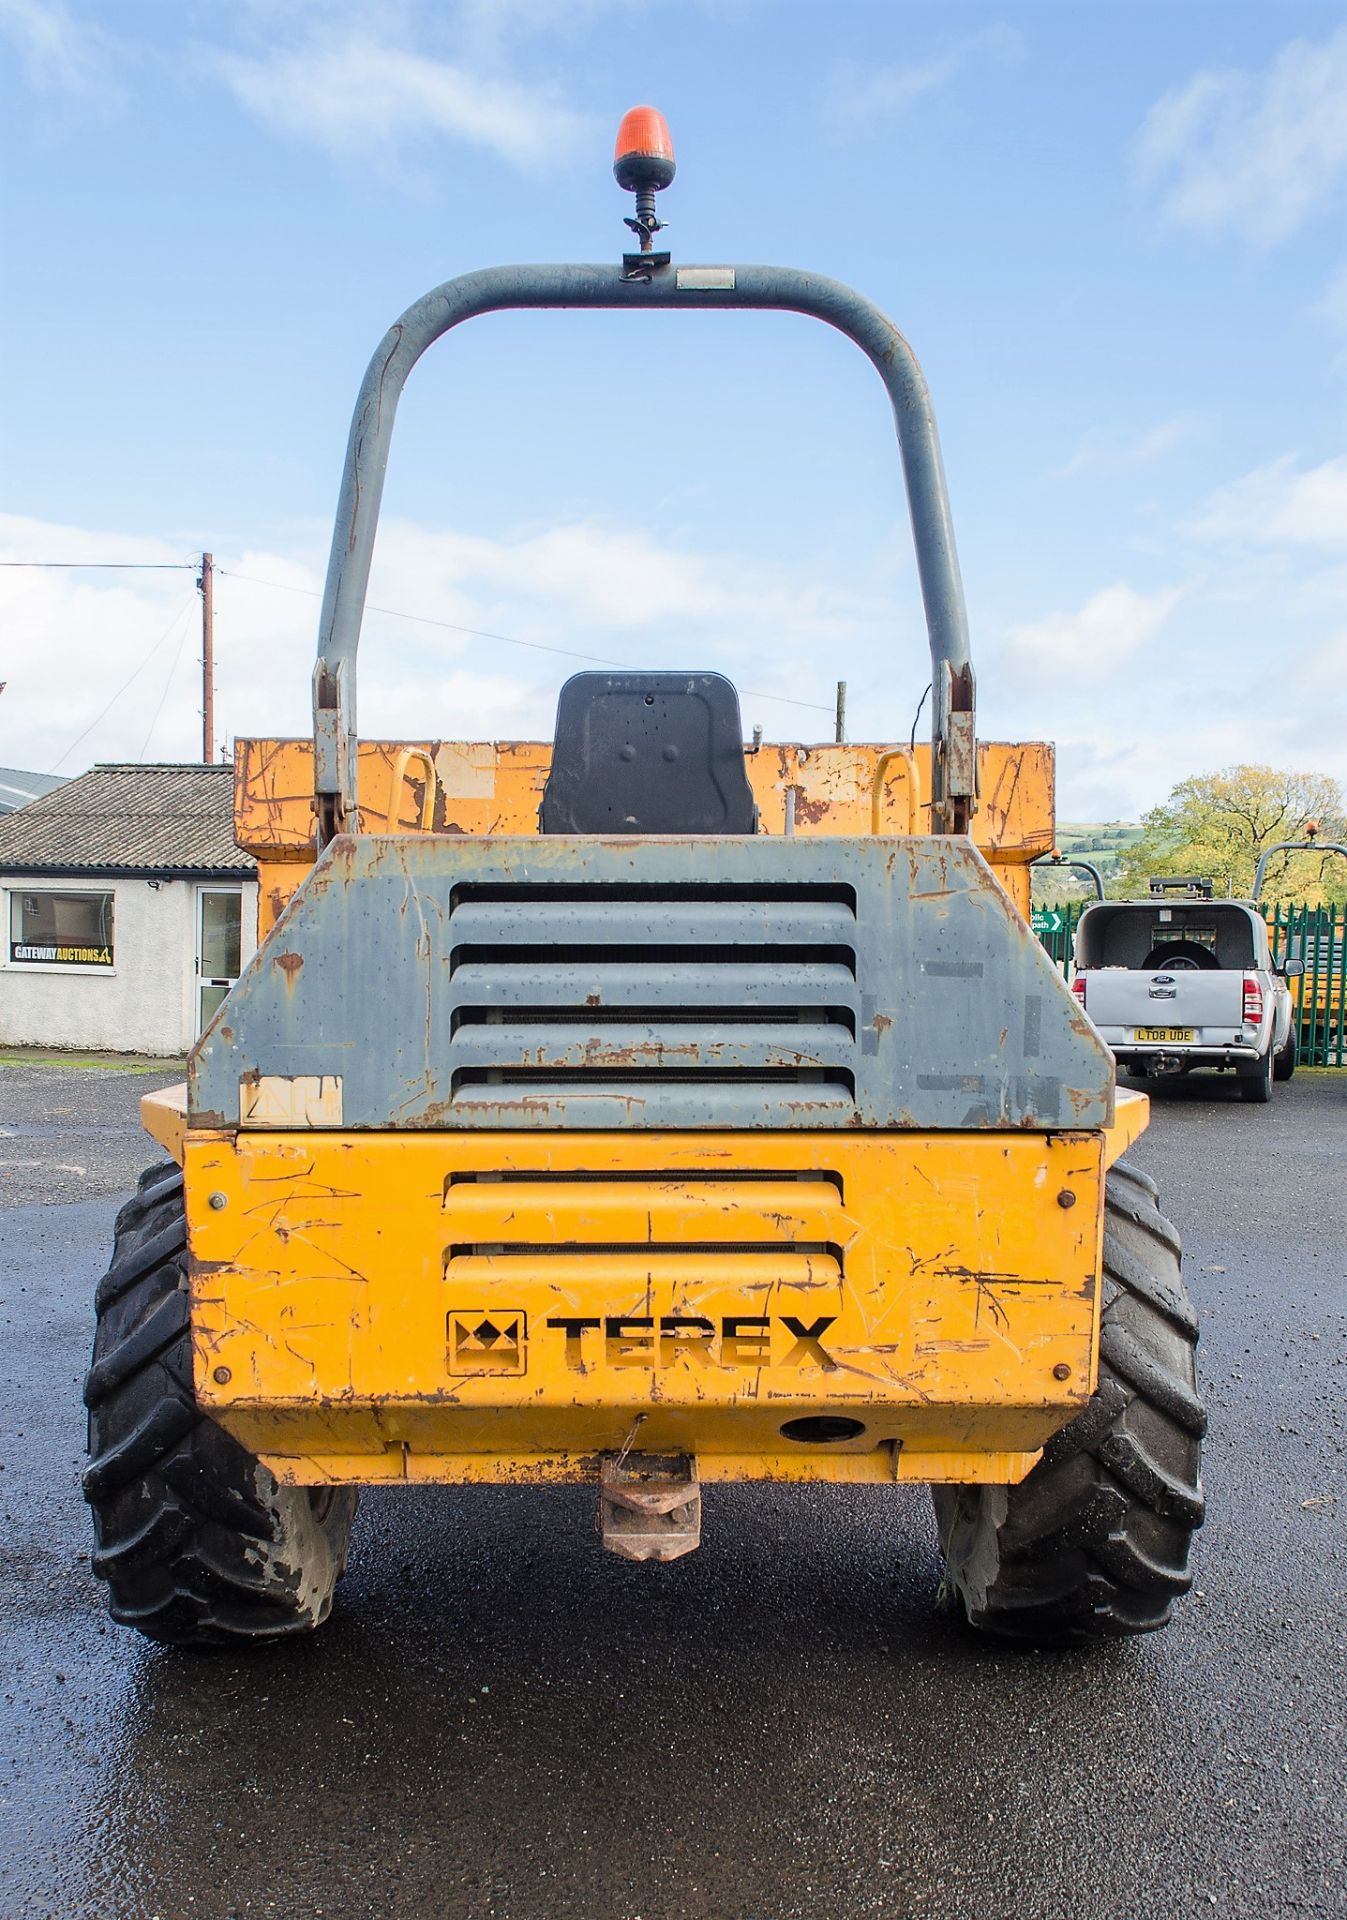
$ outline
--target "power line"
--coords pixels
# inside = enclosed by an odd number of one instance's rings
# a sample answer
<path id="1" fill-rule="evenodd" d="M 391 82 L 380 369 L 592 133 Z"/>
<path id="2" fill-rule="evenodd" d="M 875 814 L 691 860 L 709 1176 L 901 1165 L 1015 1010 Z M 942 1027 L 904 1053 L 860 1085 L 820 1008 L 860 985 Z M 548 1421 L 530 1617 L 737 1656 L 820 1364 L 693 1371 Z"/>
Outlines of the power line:
<path id="1" fill-rule="evenodd" d="M 190 592 L 186 599 L 178 606 L 168 624 L 134 670 L 111 697 L 95 718 L 47 771 L 51 775 L 98 726 L 116 702 L 141 674 L 154 656 L 176 628 L 178 622 L 191 607 L 192 597 Z"/>
<path id="2" fill-rule="evenodd" d="M 97 561 L 91 562 L 66 562 L 6 560 L 0 562 L 0 567 L 9 568 L 65 569 L 76 570 L 131 570 L 144 571 L 167 570 L 182 571 L 191 570 L 198 562 L 166 563 L 118 563 Z"/>
<path id="3" fill-rule="evenodd" d="M 368 603 L 365 611 L 468 636 L 593 664 L 603 665 L 625 671 L 634 671 L 630 662 L 623 661 L 470 627 L 436 618 Z M 322 592 L 288 583 L 274 582 L 216 567 L 217 574 L 262 587 L 322 599 Z M 831 715 L 835 712 L 832 706 L 746 688 L 741 691 L 747 698 L 789 705 Z"/>
<path id="4" fill-rule="evenodd" d="M 137 758 L 143 761 L 150 741 L 156 728 L 179 664 L 188 635 L 190 600 L 181 612 L 182 631 L 168 671 L 160 698 Z"/>

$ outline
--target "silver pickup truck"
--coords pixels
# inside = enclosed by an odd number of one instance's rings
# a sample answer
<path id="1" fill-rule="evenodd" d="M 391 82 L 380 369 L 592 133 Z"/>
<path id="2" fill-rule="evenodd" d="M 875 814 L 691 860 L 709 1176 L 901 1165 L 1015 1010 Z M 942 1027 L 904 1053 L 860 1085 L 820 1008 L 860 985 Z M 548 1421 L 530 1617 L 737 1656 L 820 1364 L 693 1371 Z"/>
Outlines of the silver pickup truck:
<path id="1" fill-rule="evenodd" d="M 1186 896 L 1180 900 L 1158 886 L 1147 900 L 1094 903 L 1083 912 L 1076 931 L 1073 991 L 1116 1058 L 1119 1070 L 1148 1075 L 1187 1073 L 1198 1067 L 1235 1071 L 1244 1100 L 1268 1102 L 1273 1080 L 1289 1080 L 1297 1063 L 1297 1033 L 1288 979 L 1304 970 L 1299 960 L 1274 967 L 1264 918 L 1252 901 L 1211 899 L 1209 883 L 1179 882 Z"/>

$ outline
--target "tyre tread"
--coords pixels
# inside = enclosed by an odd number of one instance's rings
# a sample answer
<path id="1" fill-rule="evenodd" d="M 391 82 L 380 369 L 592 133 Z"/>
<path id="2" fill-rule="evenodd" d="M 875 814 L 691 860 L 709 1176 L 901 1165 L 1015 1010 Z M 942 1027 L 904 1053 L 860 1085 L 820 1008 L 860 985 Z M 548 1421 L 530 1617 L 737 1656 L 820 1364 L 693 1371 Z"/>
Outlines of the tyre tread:
<path id="1" fill-rule="evenodd" d="M 1137 1170 L 1120 1163 L 1107 1176 L 1099 1388 L 1082 1413 L 1049 1442 L 1039 1463 L 1019 1486 L 938 1488 L 932 1490 L 949 1576 L 971 1625 L 1010 1638 L 1050 1645 L 1153 1631 L 1167 1624 L 1175 1601 L 1191 1586 L 1188 1547 L 1204 1515 L 1199 1448 L 1206 1424 L 1193 1361 L 1198 1325 L 1180 1276 L 1180 1237 L 1159 1211 L 1155 1184 Z"/>
<path id="2" fill-rule="evenodd" d="M 201 1411 L 195 1400 L 186 1273 L 185 1207 L 181 1171 L 170 1161 L 146 1170 L 117 1220 L 112 1261 L 96 1292 L 97 1329 L 93 1359 L 85 1384 L 90 1458 L 83 1484 L 96 1524 L 92 1571 L 107 1584 L 111 1617 L 160 1642 L 198 1648 L 275 1640 L 310 1631 L 326 1618 L 344 1561 L 356 1495 L 343 1490 L 320 1521 L 305 1490 L 281 1487 L 259 1462 Z"/>

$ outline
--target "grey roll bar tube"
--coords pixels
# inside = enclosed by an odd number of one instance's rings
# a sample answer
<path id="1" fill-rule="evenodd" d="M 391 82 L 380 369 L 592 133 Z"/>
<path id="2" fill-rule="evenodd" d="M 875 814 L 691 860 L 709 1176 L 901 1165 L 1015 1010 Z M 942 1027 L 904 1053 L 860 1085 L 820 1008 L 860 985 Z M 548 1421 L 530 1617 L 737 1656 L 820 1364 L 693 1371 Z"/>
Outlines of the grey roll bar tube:
<path id="1" fill-rule="evenodd" d="M 1347 847 L 1340 843 L 1315 839 L 1301 842 L 1274 843 L 1261 854 L 1257 864 L 1252 894 L 1253 904 L 1258 905 L 1267 868 L 1273 856 L 1280 852 L 1303 851 L 1316 852 L 1320 851 L 1336 853 L 1347 859 Z"/>
<path id="2" fill-rule="evenodd" d="M 1057 854 L 1044 854 L 1037 857 L 1029 863 L 1031 869 L 1042 863 L 1059 869 L 1064 868 L 1076 870 L 1087 874 L 1093 883 L 1097 901 L 1105 900 L 1105 889 L 1101 873 L 1097 866 L 1083 859 L 1064 858 Z"/>
<path id="3" fill-rule="evenodd" d="M 646 277 L 630 277 L 623 265 L 517 265 L 474 272 L 442 284 L 411 306 L 386 334 L 369 365 L 357 402 L 348 443 L 323 601 L 314 679 L 315 807 L 319 847 L 339 832 L 356 830 L 356 658 L 395 413 L 406 379 L 426 348 L 462 321 L 493 311 L 546 308 L 776 310 L 813 315 L 850 337 L 876 366 L 892 401 L 904 472 L 932 662 L 933 698 L 932 826 L 935 831 L 966 833 L 976 799 L 975 685 L 969 653 L 965 606 L 938 439 L 925 378 L 907 341 L 872 303 L 839 282 L 803 271 L 761 266 L 651 266 Z"/>

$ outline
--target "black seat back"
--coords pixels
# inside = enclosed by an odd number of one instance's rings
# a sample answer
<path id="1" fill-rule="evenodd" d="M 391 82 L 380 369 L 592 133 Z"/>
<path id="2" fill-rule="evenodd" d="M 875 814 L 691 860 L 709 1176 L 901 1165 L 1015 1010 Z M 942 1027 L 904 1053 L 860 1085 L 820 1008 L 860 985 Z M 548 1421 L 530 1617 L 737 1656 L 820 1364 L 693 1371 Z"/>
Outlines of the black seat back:
<path id="1" fill-rule="evenodd" d="M 658 672 L 583 672 L 565 682 L 559 700 L 552 764 L 539 815 L 543 834 L 751 834 L 757 831 L 757 811 L 747 776 L 737 694 L 731 683 L 719 674 Z"/>

